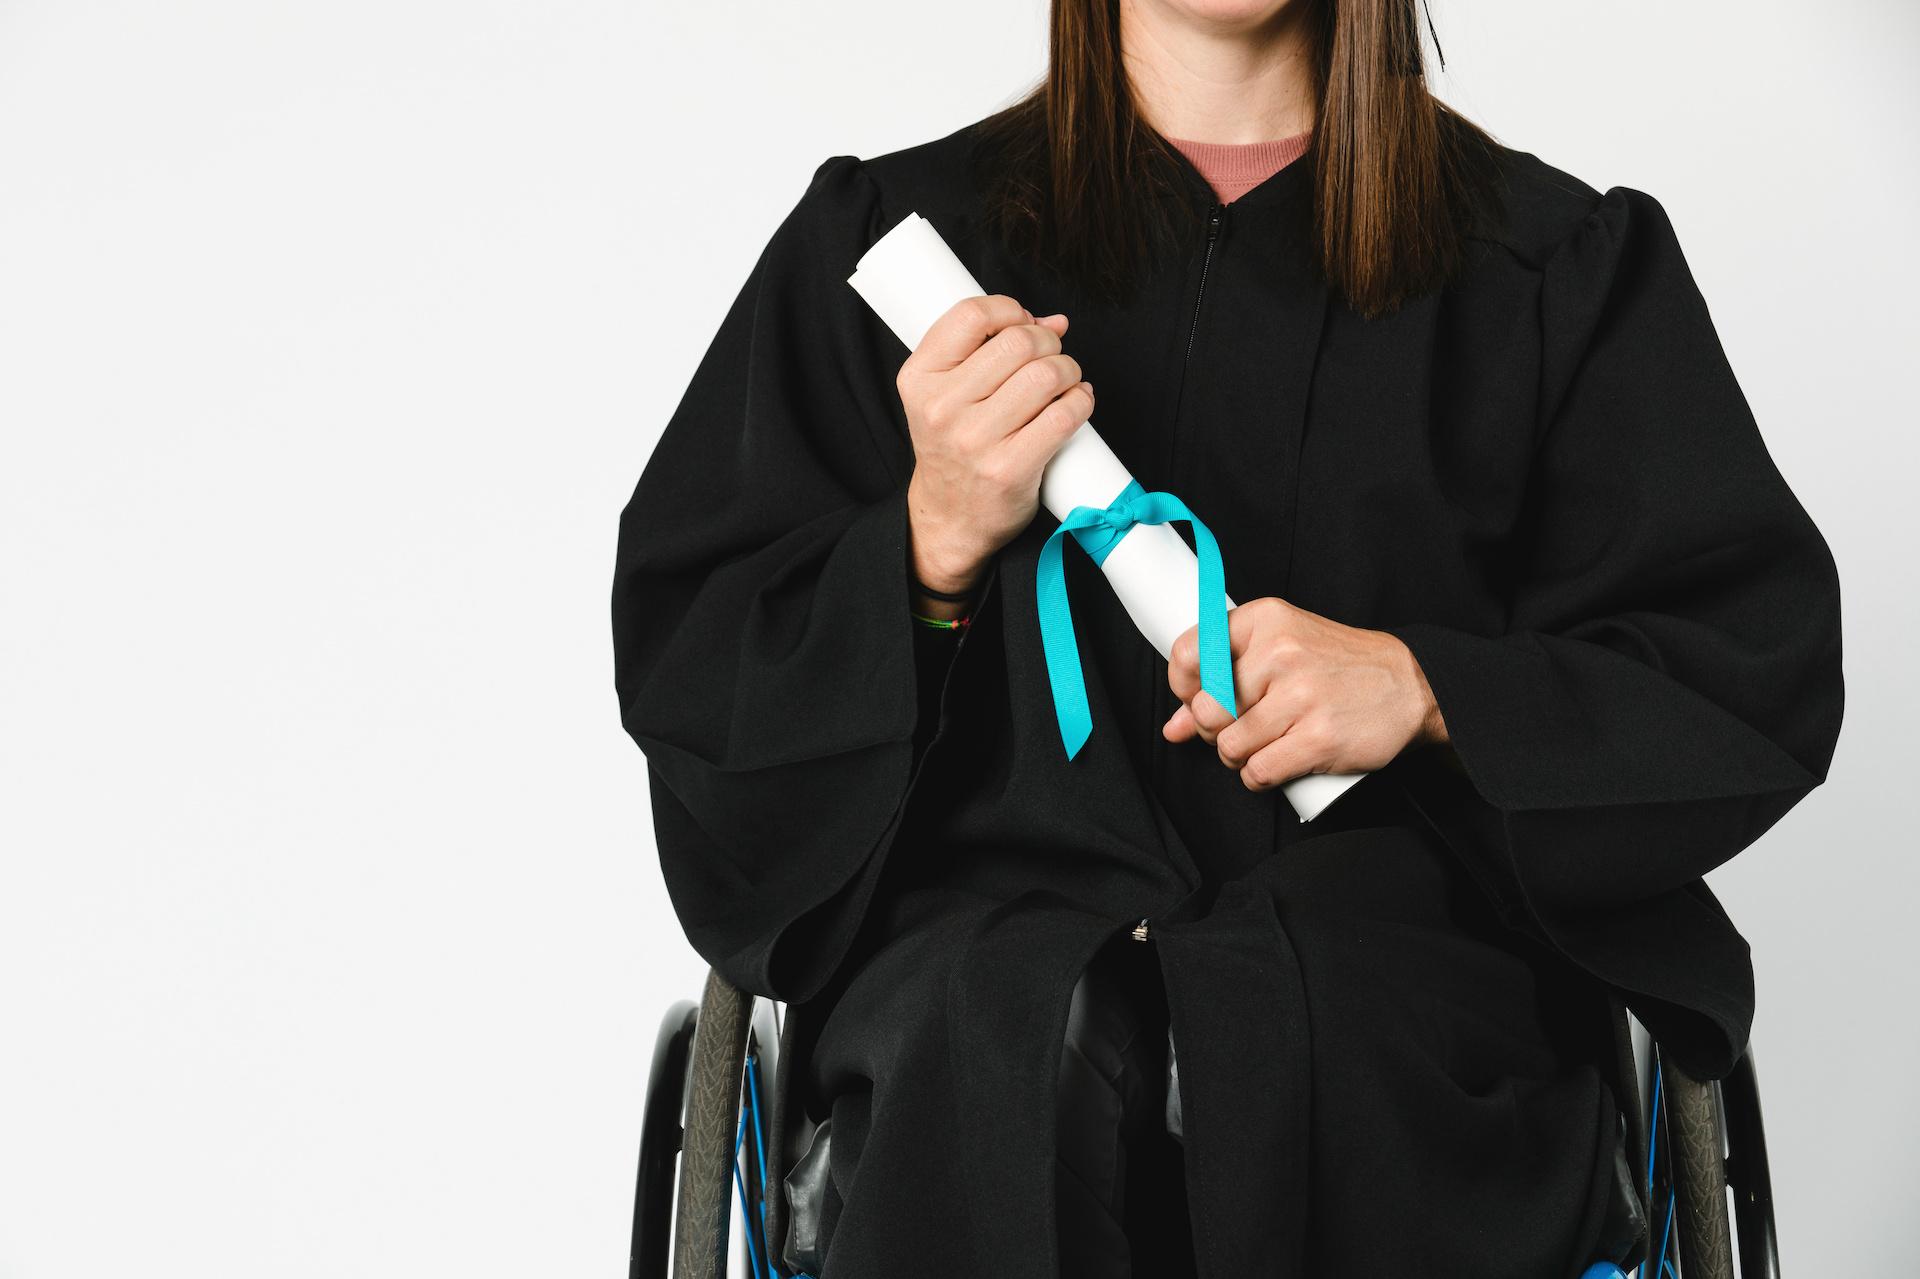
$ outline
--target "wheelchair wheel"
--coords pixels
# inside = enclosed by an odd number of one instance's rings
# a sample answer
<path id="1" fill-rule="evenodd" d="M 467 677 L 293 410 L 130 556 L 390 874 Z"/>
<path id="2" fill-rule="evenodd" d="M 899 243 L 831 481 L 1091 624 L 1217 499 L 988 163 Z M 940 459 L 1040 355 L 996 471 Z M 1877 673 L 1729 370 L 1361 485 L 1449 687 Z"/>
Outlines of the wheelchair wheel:
<path id="1" fill-rule="evenodd" d="M 1769 1171 L 1750 1049 L 1724 1081 L 1697 1081 L 1652 1045 L 1652 1050 L 1653 1156 L 1657 1173 L 1651 1183 L 1652 1239 L 1650 1279 L 1668 1279 L 1667 1265 L 1676 1265 L 1684 1279 L 1734 1279 L 1736 1245 L 1741 1279 L 1780 1279 Z"/>
<path id="2" fill-rule="evenodd" d="M 1682 1272 L 1691 1279 L 1735 1279 L 1726 1192 L 1724 1133 L 1716 1085 L 1691 1078 L 1671 1060 L 1662 1064 L 1669 1141 L 1675 1146 L 1674 1191 L 1679 1220 L 1675 1222 Z"/>
<path id="3" fill-rule="evenodd" d="M 1734 1211 L 1742 1279 L 1779 1279 L 1781 1274 L 1770 1175 L 1755 1068 L 1750 1048 L 1719 1088 L 1727 1132 L 1726 1180 L 1734 1192 Z"/>
<path id="4" fill-rule="evenodd" d="M 754 997 L 729 984 L 716 972 L 709 973 L 700 1006 L 687 1078 L 687 1099 L 675 1224 L 674 1279 L 725 1279 L 743 1059 Z"/>
<path id="5" fill-rule="evenodd" d="M 681 1119 L 686 1097 L 687 1071 L 698 1013 L 697 1004 L 683 999 L 672 1006 L 662 1020 L 656 1038 L 644 1104 L 629 1273 L 630 1279 L 666 1279 L 677 1168 L 682 1141 Z"/>
<path id="6" fill-rule="evenodd" d="M 726 1279 L 729 1256 L 729 1212 L 738 1187 L 747 1261 L 753 1275 L 786 1275 L 767 1254 L 767 1185 L 782 1174 L 769 1150 L 774 1141 L 768 1124 L 779 1033 L 771 1003 L 741 991 L 711 971 L 700 1002 L 678 1001 L 661 1021 L 648 1083 L 635 1202 L 630 1279 L 667 1279 L 670 1250 L 672 1279 Z"/>

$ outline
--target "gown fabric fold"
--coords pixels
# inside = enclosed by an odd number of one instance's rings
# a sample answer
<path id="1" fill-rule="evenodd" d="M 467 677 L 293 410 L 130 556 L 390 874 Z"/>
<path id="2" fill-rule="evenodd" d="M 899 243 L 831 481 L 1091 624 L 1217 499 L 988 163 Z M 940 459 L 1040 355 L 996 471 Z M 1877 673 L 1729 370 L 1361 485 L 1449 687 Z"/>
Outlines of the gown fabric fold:
<path id="1" fill-rule="evenodd" d="M 1054 1275 L 1053 1094 L 1071 988 L 1097 948 L 1146 919 L 1177 1047 L 1194 1274 L 1575 1276 L 1595 1256 L 1618 1124 L 1604 1001 L 1618 994 L 1696 1074 L 1722 1075 L 1746 1044 L 1754 997 L 1746 944 L 1699 877 L 1746 847 L 1825 777 L 1841 715 L 1838 580 L 1827 546 L 1768 455 L 1661 207 L 1632 189 L 1596 190 L 1522 152 L 1501 152 L 1503 222 L 1476 237 L 1462 277 L 1389 317 L 1365 321 L 1330 294 L 1312 266 L 1307 162 L 1289 165 L 1230 204 L 1210 252 L 1199 232 L 1171 239 L 1127 305 L 1102 304 L 1009 254 L 983 229 L 972 127 L 873 159 L 827 157 L 749 270 L 620 515 L 612 610 L 621 722 L 645 754 L 661 871 L 691 945 L 738 986 L 789 1003 L 791 1112 L 833 1121 L 825 1279 Z M 1045 512 L 995 556 L 966 633 L 922 634 L 909 616 L 906 490 L 914 451 L 894 381 L 906 351 L 845 281 L 865 247 L 911 211 L 928 218 L 986 288 L 1071 318 L 1064 344 L 1101 391 L 1095 426 L 1144 486 L 1178 493 L 1217 536 L 1233 599 L 1276 595 L 1346 624 L 1392 631 L 1422 662 L 1453 745 L 1411 748 L 1304 825 L 1277 791 L 1250 792 L 1204 742 L 1167 744 L 1159 728 L 1176 707 L 1164 669 L 1083 553 L 1066 558 L 1094 734 L 1071 762 L 1058 737 L 1034 605 L 1036 556 L 1056 521 Z M 1190 163 L 1168 200 L 1215 199 Z"/>

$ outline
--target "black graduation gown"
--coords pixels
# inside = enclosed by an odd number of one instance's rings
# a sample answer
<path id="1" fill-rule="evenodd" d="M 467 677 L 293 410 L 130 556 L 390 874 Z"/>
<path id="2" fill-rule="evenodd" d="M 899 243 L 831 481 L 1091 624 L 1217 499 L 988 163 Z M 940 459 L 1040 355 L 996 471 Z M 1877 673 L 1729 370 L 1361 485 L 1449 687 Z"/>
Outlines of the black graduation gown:
<path id="1" fill-rule="evenodd" d="M 740 987 L 786 1001 L 803 1051 L 795 1102 L 835 1121 L 827 1278 L 1054 1275 L 1052 1093 L 1072 982 L 1096 948 L 1148 917 L 1177 1044 L 1194 1257 L 1201 1275 L 1574 1275 L 1591 1256 L 1604 1200 L 1617 1105 L 1602 1080 L 1599 992 L 1617 991 L 1694 1072 L 1723 1074 L 1745 1046 L 1754 1000 L 1747 946 L 1701 880 L 1824 779 L 1842 716 L 1838 584 L 1829 549 L 1767 454 L 1661 206 L 1642 192 L 1593 189 L 1524 153 L 1502 152 L 1504 225 L 1478 239 L 1458 282 L 1386 319 L 1360 319 L 1317 279 L 1304 230 L 1309 168 L 1293 164 L 1230 204 L 1217 232 L 1169 252 L 1129 306 L 1102 306 L 1015 260 L 981 231 L 970 127 L 873 159 L 829 156 L 754 263 L 622 512 L 612 606 L 622 723 L 645 753 L 663 877 L 692 946 Z M 1406 640 L 1426 671 L 1455 745 L 1410 749 L 1304 825 L 1277 791 L 1250 792 L 1206 744 L 1160 737 L 1174 703 L 1164 669 L 1083 553 L 1066 554 L 1094 733 L 1070 762 L 1055 722 L 1034 606 L 1036 554 L 1056 521 L 1046 512 L 996 556 L 976 621 L 945 656 L 908 617 L 906 493 L 913 451 L 894 380 L 906 351 L 845 281 L 863 250 L 911 210 L 929 219 L 986 288 L 1072 320 L 1064 343 L 1100 391 L 1095 426 L 1145 487 L 1176 492 L 1216 533 L 1232 598 L 1271 596 Z M 1215 200 L 1189 164 L 1180 198 Z"/>

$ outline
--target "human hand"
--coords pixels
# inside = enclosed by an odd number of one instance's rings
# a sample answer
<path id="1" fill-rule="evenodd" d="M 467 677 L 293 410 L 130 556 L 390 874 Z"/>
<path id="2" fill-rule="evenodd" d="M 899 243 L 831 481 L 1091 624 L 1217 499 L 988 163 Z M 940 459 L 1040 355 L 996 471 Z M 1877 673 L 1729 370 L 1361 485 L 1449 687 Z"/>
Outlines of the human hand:
<path id="1" fill-rule="evenodd" d="M 1260 792 L 1307 773 L 1371 772 L 1385 765 L 1410 744 L 1448 741 L 1445 725 L 1423 671 L 1405 643 L 1389 632 L 1346 626 L 1275 597 L 1260 597 L 1228 611 L 1237 718 L 1200 687 L 1197 625 L 1184 631 L 1173 644 L 1168 669 L 1169 684 L 1182 703 L 1163 727 L 1163 736 L 1176 743 L 1198 737 L 1215 746 L 1224 765 L 1238 770 L 1246 787 Z"/>
<path id="2" fill-rule="evenodd" d="M 1092 414 L 1093 392 L 1076 361 L 1060 349 L 1067 321 L 1063 313 L 1036 319 L 1010 296 L 995 294 L 964 298 L 938 318 L 903 365 L 896 381 L 911 433 L 916 462 L 907 493 L 915 572 L 929 588 L 967 591 L 995 552 L 1025 529 L 1038 511 L 1041 473 L 1056 452 Z"/>

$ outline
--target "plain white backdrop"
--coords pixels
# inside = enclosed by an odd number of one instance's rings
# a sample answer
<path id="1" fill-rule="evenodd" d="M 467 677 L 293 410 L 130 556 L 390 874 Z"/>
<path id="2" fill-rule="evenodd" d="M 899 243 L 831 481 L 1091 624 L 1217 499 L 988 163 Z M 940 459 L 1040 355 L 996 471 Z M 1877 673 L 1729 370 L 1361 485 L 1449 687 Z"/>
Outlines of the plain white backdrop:
<path id="1" fill-rule="evenodd" d="M 618 511 L 748 267 L 825 156 L 877 154 L 937 137 L 1014 99 L 1043 69 L 1045 0 L 667 5 L 651 0 L 0 0 L 0 1278 L 624 1275 L 641 1094 L 656 1020 L 703 975 L 671 914 L 654 855 L 642 757 L 618 725 L 607 610 Z M 1909 1200 L 1920 1175 L 1914 838 L 1916 354 L 1915 146 L 1920 12 L 1901 2 L 1432 0 L 1448 62 L 1440 92 L 1499 136 L 1599 186 L 1637 186 L 1667 205 L 1776 460 L 1835 548 L 1846 598 L 1847 720 L 1830 782 L 1711 881 L 1754 945 L 1760 995 L 1755 1038 L 1789 1274 L 1910 1275 L 1920 1234 Z"/>

